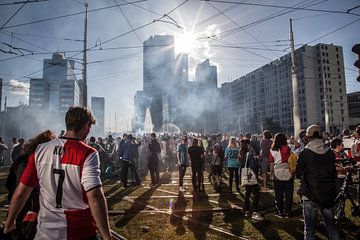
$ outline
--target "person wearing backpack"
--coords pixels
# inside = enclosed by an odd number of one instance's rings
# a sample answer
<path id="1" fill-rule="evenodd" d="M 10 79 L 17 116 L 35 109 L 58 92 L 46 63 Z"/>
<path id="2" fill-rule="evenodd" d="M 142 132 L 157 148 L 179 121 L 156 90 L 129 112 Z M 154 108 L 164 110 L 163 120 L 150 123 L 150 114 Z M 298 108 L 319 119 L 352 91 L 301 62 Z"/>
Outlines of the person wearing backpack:
<path id="1" fill-rule="evenodd" d="M 245 192 L 244 206 L 245 216 L 246 217 L 250 216 L 250 199 L 251 193 L 253 196 L 253 211 L 252 216 L 251 214 L 252 219 L 260 221 L 264 219 L 258 212 L 258 207 L 260 192 L 259 193 L 258 176 L 259 164 L 257 159 L 253 157 L 255 155 L 252 149 L 249 139 L 244 138 L 240 140 L 241 147 L 240 152 L 240 162 L 242 177 L 242 186 L 245 186 L 246 191 Z"/>
<path id="2" fill-rule="evenodd" d="M 287 137 L 282 133 L 277 133 L 271 148 L 269 157 L 271 177 L 272 177 L 274 183 L 275 199 L 275 206 L 277 211 L 276 216 L 280 218 L 284 217 L 290 218 L 292 214 L 291 210 L 292 208 L 294 185 L 294 178 L 296 162 L 296 155 L 292 153 L 287 143 Z M 285 207 L 284 204 L 284 194 L 285 196 Z"/>

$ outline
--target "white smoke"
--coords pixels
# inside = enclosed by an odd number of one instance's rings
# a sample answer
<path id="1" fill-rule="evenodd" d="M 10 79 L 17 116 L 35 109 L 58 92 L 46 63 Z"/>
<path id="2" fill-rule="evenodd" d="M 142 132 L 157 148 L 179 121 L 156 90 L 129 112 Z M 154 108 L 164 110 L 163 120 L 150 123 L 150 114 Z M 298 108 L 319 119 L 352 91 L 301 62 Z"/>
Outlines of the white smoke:
<path id="1" fill-rule="evenodd" d="M 19 95 L 27 97 L 29 96 L 30 84 L 28 83 L 23 82 L 13 79 L 12 78 L 9 82 L 9 89 L 12 94 Z"/>

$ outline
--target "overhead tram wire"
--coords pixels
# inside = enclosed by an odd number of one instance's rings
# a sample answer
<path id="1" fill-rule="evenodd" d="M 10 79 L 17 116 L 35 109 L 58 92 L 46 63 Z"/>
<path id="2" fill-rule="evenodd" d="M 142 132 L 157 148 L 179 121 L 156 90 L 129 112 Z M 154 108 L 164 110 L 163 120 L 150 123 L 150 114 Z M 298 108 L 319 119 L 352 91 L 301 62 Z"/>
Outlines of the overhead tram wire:
<path id="1" fill-rule="evenodd" d="M 106 44 L 119 38 L 128 34 L 132 32 L 140 29 L 155 23 L 156 21 L 156 19 L 151 22 L 145 24 L 138 27 L 133 30 L 128 31 L 119 35 L 102 42 L 102 45 Z M 161 19 L 166 17 L 173 12 L 182 6 L 190 0 L 185 0 L 180 4 L 170 11 L 166 13 L 161 17 L 158 19 Z M 22 78 L 29 78 L 30 76 L 42 71 L 43 71 L 44 68 L 42 68 L 29 74 L 27 74 L 21 77 Z M 83 53 L 84 50 L 82 50 L 77 53 L 69 57 L 70 59 L 78 55 Z M 94 46 L 87 49 L 85 50 L 91 50 L 97 47 L 97 45 Z M 51 66 L 46 67 L 49 68 L 53 66 Z M 145 0 L 143 0 L 140 2 L 144 1 Z M 139 2 L 141 1 L 137 1 Z"/>
<path id="2" fill-rule="evenodd" d="M 84 41 L 80 39 L 66 38 L 62 38 L 53 36 L 43 35 L 27 33 L 14 32 L 6 30 L 2 30 L 2 32 L 6 32 L 10 34 L 21 35 L 34 37 L 41 38 L 56 39 L 60 40 L 69 41 L 82 42 Z"/>
<path id="3" fill-rule="evenodd" d="M 210 16 L 203 20 L 195 24 L 195 27 L 197 27 L 206 23 L 207 22 L 212 20 L 222 15 L 219 11 L 218 13 L 215 14 Z M 230 10 L 232 10 L 240 6 L 239 4 L 235 4 L 231 5 L 223 10 L 220 11 L 223 13 L 224 13 Z"/>
<path id="4" fill-rule="evenodd" d="M 341 30 L 355 23 L 360 21 L 360 18 L 344 25 L 333 30 L 325 34 L 320 36 L 320 37 L 315 38 L 314 40 L 310 41 L 307 43 L 305 44 L 310 44 L 314 42 L 331 34 Z"/>
<path id="5" fill-rule="evenodd" d="M 122 15 L 125 19 L 128 25 L 130 26 L 131 30 L 134 30 L 133 26 L 132 25 L 127 17 L 124 12 L 118 4 L 117 1 L 118 0 L 113 0 L 115 4 L 119 6 L 118 7 L 119 12 L 120 11 Z M 134 33 L 140 43 L 142 43 L 142 42 L 139 36 L 135 30 L 134 32 Z"/>
<path id="6" fill-rule="evenodd" d="M 25 43 L 40 49 L 42 50 L 49 51 L 51 51 L 47 49 L 38 45 L 32 43 L 17 37 L 16 37 L 12 34 L 6 33 L 8 32 L 0 31 L 0 33 L 5 34 L 13 38 Z"/>
<path id="7" fill-rule="evenodd" d="M 282 9 L 286 9 L 297 10 L 306 11 L 321 12 L 326 13 L 341 14 L 345 14 L 357 16 L 360 16 L 360 14 L 352 13 L 349 10 L 352 10 L 356 8 L 360 7 L 360 6 L 356 6 L 350 9 L 346 11 L 334 10 L 318 9 L 310 8 L 294 7 L 278 5 L 265 4 L 255 3 L 248 3 L 232 1 L 223 0 L 225 1 L 215 0 L 199 0 L 202 1 L 212 2 L 219 3 L 228 3 L 244 5 L 262 7 L 275 8 Z"/>
<path id="8" fill-rule="evenodd" d="M 269 51 L 284 52 L 286 52 L 285 50 L 277 49 L 262 48 L 254 47 L 247 47 L 231 45 L 222 45 L 214 44 L 210 44 L 211 47 L 229 48 L 248 49 L 247 50 L 249 49 L 252 50 Z"/>
<path id="9" fill-rule="evenodd" d="M 267 60 L 270 61 L 271 61 L 273 60 L 267 57 L 257 53 L 251 50 L 247 49 L 241 49 L 241 50 L 251 54 Z M 223 44 L 226 44 L 228 46 L 234 46 L 234 44 L 228 41 L 216 39 L 212 39 L 215 41 L 219 42 Z"/>
<path id="10" fill-rule="evenodd" d="M 25 3 L 35 3 L 46 2 L 50 0 L 28 0 L 26 1 L 18 1 L 10 3 L 0 3 L 0 6 L 4 6 L 15 5 Z"/>
<path id="11" fill-rule="evenodd" d="M 163 16 L 163 15 L 157 12 L 147 8 L 141 6 L 134 3 L 129 3 L 128 1 L 124 0 L 121 1 L 127 3 L 128 3 L 136 7 L 146 11 L 154 14 L 155 15 L 159 16 Z"/>
<path id="12" fill-rule="evenodd" d="M 38 23 L 56 20 L 58 19 L 70 17 L 83 14 L 87 12 L 85 11 L 80 11 L 82 12 L 78 12 L 54 17 L 38 20 L 30 22 L 17 24 L 5 27 L 2 29 L 7 29 L 17 27 L 29 25 Z M 104 7 L 88 10 L 88 13 L 93 12 L 100 11 L 117 7 L 119 5 L 113 5 L 105 7 Z M 127 5 L 132 4 L 130 3 L 135 3 L 144 2 L 148 0 L 137 0 L 137 1 L 126 3 L 119 4 L 120 6 Z"/>
<path id="13" fill-rule="evenodd" d="M 274 54 L 277 57 L 279 57 L 279 55 L 275 53 L 275 52 L 270 49 L 262 42 L 256 37 L 248 31 L 245 29 L 244 29 L 236 22 L 231 18 L 222 12 L 217 8 L 210 3 L 208 3 L 208 4 L 222 15 L 234 24 L 240 28 L 247 34 L 252 38 L 262 45 L 264 47 Z"/>
<path id="14" fill-rule="evenodd" d="M 4 29 L 6 27 L 7 23 L 9 23 L 12 19 L 13 18 L 17 15 L 18 11 L 19 13 L 21 9 L 25 6 L 28 1 L 25 2 L 19 7 L 15 13 L 13 13 L 13 15 L 6 21 L 5 22 L 0 28 L 0 30 Z"/>
<path id="15" fill-rule="evenodd" d="M 279 11 L 262 18 L 259 19 L 247 24 L 243 25 L 242 28 L 246 29 L 256 26 L 265 22 L 276 18 L 282 16 L 286 15 L 293 12 L 298 11 L 296 10 L 285 10 L 283 9 Z M 318 2 L 315 0 L 309 3 L 307 3 L 307 0 L 304 1 L 293 5 L 291 6 L 296 7 L 298 6 L 303 7 L 309 7 L 323 3 L 327 1 L 328 0 L 325 0 Z M 237 33 L 237 32 L 241 31 L 241 28 L 233 28 L 235 29 L 230 29 L 219 34 L 220 37 L 227 37 Z"/>

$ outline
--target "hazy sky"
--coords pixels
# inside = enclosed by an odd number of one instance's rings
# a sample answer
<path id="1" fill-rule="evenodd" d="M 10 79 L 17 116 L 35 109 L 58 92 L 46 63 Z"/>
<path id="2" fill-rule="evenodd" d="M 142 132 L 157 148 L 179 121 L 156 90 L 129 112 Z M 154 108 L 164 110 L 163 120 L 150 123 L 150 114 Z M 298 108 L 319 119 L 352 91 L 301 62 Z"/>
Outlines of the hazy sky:
<path id="1" fill-rule="evenodd" d="M 130 127 L 129 123 L 133 113 L 133 98 L 136 91 L 142 89 L 142 42 L 154 34 L 168 34 L 175 35 L 175 52 L 189 51 L 190 80 L 193 80 L 196 65 L 207 58 L 218 67 L 218 84 L 235 79 L 287 53 L 289 42 L 289 18 L 293 18 L 295 44 L 299 47 L 304 44 L 330 43 L 343 46 L 347 87 L 347 92 L 360 91 L 360 83 L 356 82 L 357 72 L 353 64 L 356 55 L 351 52 L 352 46 L 360 41 L 360 17 L 348 14 L 298 10 L 294 8 L 306 8 L 337 11 L 346 11 L 360 4 L 358 0 L 309 0 L 305 1 L 283 0 L 248 1 L 244 0 L 220 0 L 226 3 L 192 0 L 188 1 L 159 21 L 155 21 L 184 2 L 180 0 L 88 0 L 89 10 L 110 7 L 99 11 L 89 12 L 88 21 L 88 47 L 93 49 L 88 53 L 88 86 L 89 104 L 91 96 L 105 96 L 106 107 L 105 128 L 115 130 L 115 111 L 117 116 L 117 131 Z M 64 51 L 66 57 L 82 58 L 83 26 L 83 14 L 19 26 L 16 25 L 80 12 L 84 10 L 81 0 L 52 0 L 36 3 L 28 3 L 2 28 L 6 22 L 23 4 L 2 5 L 16 0 L 0 0 L 0 77 L 4 79 L 3 97 L 8 96 L 8 106 L 17 106 L 19 101 L 28 104 L 28 85 L 30 77 L 42 77 L 42 64 L 44 58 L 51 58 L 51 52 Z M 293 7 L 293 9 L 255 5 L 259 4 Z M 79 79 L 82 66 L 78 60 L 76 67 Z M 24 55 L 36 53 L 30 56 L 19 56 L 20 52 L 14 48 L 20 48 Z M 360 7 L 350 12 L 360 14 Z M 235 4 L 234 2 L 256 4 L 252 5 Z M 125 34 L 146 24 L 148 25 L 135 31 Z M 134 4 L 123 5 L 126 1 Z M 18 55 L 8 53 L 10 50 Z"/>

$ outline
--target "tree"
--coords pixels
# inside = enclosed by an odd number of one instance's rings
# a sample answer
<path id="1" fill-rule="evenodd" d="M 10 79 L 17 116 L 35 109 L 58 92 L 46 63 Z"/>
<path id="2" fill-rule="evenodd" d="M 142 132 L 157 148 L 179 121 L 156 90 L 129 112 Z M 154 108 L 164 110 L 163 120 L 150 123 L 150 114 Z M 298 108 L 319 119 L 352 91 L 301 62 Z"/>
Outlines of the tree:
<path id="1" fill-rule="evenodd" d="M 275 134 L 283 131 L 282 130 L 282 129 L 279 123 L 280 122 L 276 122 L 272 119 L 274 118 L 265 118 L 264 121 L 263 126 L 264 130 L 268 130 L 273 133 Z"/>

